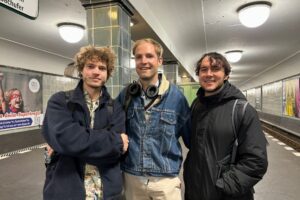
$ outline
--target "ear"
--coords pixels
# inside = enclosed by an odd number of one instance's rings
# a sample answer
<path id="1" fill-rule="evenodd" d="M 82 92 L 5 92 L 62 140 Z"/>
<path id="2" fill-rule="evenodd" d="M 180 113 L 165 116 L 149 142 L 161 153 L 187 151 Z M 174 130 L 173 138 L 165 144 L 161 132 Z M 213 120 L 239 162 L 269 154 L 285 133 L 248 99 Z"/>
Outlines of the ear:
<path id="1" fill-rule="evenodd" d="M 229 75 L 226 75 L 224 79 L 224 80 L 228 80 L 229 79 Z"/>
<path id="2" fill-rule="evenodd" d="M 158 58 L 159 62 L 159 65 L 162 65 L 163 61 L 163 58 L 161 57 Z"/>

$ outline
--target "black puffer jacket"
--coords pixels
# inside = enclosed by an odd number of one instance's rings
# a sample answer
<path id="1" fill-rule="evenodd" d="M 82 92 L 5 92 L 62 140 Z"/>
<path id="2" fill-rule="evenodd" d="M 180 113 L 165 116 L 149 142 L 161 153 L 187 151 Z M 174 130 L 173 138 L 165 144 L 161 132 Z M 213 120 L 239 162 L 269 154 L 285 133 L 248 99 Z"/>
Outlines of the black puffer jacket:
<path id="1" fill-rule="evenodd" d="M 260 122 L 256 111 L 251 105 L 247 105 L 243 119 L 240 119 L 241 123 L 238 132 L 239 144 L 236 157 L 236 163 L 230 166 L 230 160 L 234 138 L 231 116 L 233 104 L 235 99 L 245 99 L 244 95 L 235 87 L 226 81 L 221 92 L 212 96 L 204 97 L 204 91 L 200 88 L 197 94 L 198 96 L 194 101 L 194 108 L 192 114 L 192 126 L 191 147 L 184 165 L 185 197 L 186 200 L 218 200 L 231 199 L 248 200 L 253 199 L 253 186 L 260 180 L 261 180 L 267 169 L 267 157 L 266 146 L 267 142 L 261 128 Z"/>

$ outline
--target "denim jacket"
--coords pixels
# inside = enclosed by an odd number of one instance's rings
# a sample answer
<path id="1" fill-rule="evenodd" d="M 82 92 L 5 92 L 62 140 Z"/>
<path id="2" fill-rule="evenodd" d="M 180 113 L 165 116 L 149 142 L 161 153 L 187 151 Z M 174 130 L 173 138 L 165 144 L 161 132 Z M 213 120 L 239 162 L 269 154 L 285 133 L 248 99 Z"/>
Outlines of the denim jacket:
<path id="1" fill-rule="evenodd" d="M 159 89 L 159 96 L 151 107 L 146 110 L 144 108 L 144 103 L 142 97 L 132 97 L 126 116 L 126 132 L 128 135 L 130 141 L 128 151 L 121 165 L 122 170 L 128 173 L 139 176 L 177 176 L 180 170 L 182 161 L 182 150 L 179 141 L 179 137 L 182 136 L 186 146 L 189 146 L 190 122 L 190 111 L 188 103 L 183 95 L 176 86 L 171 84 L 163 77 L 161 85 Z M 117 99 L 124 105 L 126 93 L 126 87 L 120 94 Z"/>

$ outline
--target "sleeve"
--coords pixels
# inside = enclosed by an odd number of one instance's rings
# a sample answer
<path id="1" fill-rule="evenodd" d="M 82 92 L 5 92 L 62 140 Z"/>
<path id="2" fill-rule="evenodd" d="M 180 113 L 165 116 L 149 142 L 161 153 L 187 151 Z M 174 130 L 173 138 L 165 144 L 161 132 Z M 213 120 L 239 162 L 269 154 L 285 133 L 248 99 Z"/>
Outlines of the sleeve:
<path id="1" fill-rule="evenodd" d="M 118 103 L 123 106 L 125 102 L 125 89 L 123 89 L 119 94 L 116 99 L 116 101 L 120 102 Z"/>
<path id="2" fill-rule="evenodd" d="M 241 123 L 242 123 L 238 134 L 239 136 L 239 143 L 236 160 L 236 164 L 231 165 L 227 171 L 223 172 L 222 176 L 217 180 L 216 185 L 218 188 L 226 194 L 232 196 L 237 196 L 245 193 L 249 191 L 257 182 L 261 180 L 267 169 L 268 164 L 267 157 L 267 151 L 266 149 L 267 141 L 263 133 L 258 116 L 255 109 L 252 106 L 248 105 L 244 116 Z"/>
<path id="3" fill-rule="evenodd" d="M 180 103 L 181 107 L 180 116 L 179 116 L 181 119 L 182 125 L 180 129 L 180 132 L 185 145 L 188 148 L 190 148 L 191 130 L 191 114 L 189 106 L 187 101 L 185 97 L 182 94 L 182 102 Z"/>
<path id="4" fill-rule="evenodd" d="M 121 154 L 122 147 L 123 143 L 120 134 L 115 131 L 109 131 L 105 129 L 95 130 L 88 128 L 84 125 L 84 119 L 77 120 L 73 120 L 72 111 L 68 109 L 64 93 L 60 92 L 52 96 L 48 102 L 42 130 L 42 134 L 49 145 L 59 154 L 77 157 L 84 160 L 94 160 L 98 162 L 97 164 L 107 164 L 117 161 Z M 114 112 L 116 119 L 121 121 L 113 126 L 115 127 L 123 126 L 119 124 L 126 120 L 118 105 Z"/>

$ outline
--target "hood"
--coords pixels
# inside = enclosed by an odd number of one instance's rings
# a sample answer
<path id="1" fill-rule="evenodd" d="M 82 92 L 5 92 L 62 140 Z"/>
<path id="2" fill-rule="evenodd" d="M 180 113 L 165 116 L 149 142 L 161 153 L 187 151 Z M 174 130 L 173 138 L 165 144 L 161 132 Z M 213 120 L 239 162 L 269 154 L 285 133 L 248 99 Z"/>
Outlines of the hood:
<path id="1" fill-rule="evenodd" d="M 222 90 L 218 93 L 214 95 L 206 97 L 204 95 L 204 91 L 201 87 L 198 91 L 197 94 L 197 96 L 202 103 L 207 104 L 214 104 L 228 101 L 238 99 L 242 99 L 246 100 L 246 98 L 241 91 L 227 81 L 224 81 L 224 86 Z"/>

